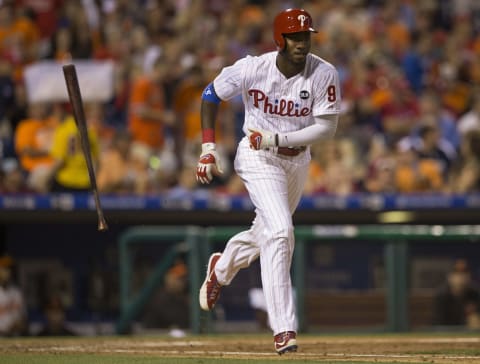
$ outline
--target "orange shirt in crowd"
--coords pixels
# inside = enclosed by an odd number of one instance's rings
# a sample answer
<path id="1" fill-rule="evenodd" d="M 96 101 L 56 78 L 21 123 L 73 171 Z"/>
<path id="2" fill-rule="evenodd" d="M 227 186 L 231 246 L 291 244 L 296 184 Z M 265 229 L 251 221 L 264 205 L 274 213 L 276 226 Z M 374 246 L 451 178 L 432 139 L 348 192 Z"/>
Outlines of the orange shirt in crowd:
<path id="1" fill-rule="evenodd" d="M 36 16 L 35 21 L 37 25 L 40 32 L 41 37 L 45 39 L 49 39 L 55 32 L 58 26 L 59 10 L 62 6 L 65 0 L 17 0 L 17 2 L 28 8 L 32 9 Z"/>
<path id="2" fill-rule="evenodd" d="M 14 66 L 14 80 L 21 80 L 23 76 L 23 67 L 35 59 L 37 42 L 39 39 L 39 32 L 35 24 L 26 17 L 20 17 L 14 20 L 9 26 L 0 26 L 0 54 L 9 58 Z"/>
<path id="3" fill-rule="evenodd" d="M 398 167 L 395 172 L 395 180 L 398 192 L 402 193 L 425 192 L 437 192 L 443 187 L 443 181 L 440 169 L 438 164 L 436 161 L 428 159 L 422 159 L 417 162 L 416 168 L 413 166 L 407 166 L 403 165 Z"/>
<path id="4" fill-rule="evenodd" d="M 48 154 L 53 141 L 53 135 L 58 124 L 58 120 L 54 118 L 49 118 L 45 120 L 25 119 L 20 122 L 16 130 L 15 139 L 15 147 L 22 168 L 27 171 L 31 171 L 38 166 L 42 164 L 51 164 L 53 161 L 52 157 Z M 45 156 L 32 156 L 24 152 L 26 148 L 41 152 L 45 152 Z"/>
<path id="5" fill-rule="evenodd" d="M 194 85 L 186 84 L 180 87 L 175 96 L 175 102 L 174 106 L 176 114 L 178 114 L 183 122 L 183 137 L 188 142 L 197 142 L 201 141 L 202 130 L 200 117 L 201 101 L 204 86 L 200 87 Z M 222 141 L 222 128 L 220 126 L 215 129 L 215 137 L 217 141 Z M 220 106 L 220 113 L 224 112 L 228 105 L 223 102 Z"/>
<path id="6" fill-rule="evenodd" d="M 146 77 L 141 77 L 133 82 L 129 107 L 130 111 L 129 124 L 129 129 L 132 135 L 134 141 L 142 143 L 152 148 L 157 149 L 163 146 L 164 141 L 163 122 L 156 120 L 142 117 L 134 112 L 143 107 L 151 108 L 160 111 L 164 111 L 164 93 L 161 87 Z"/>
<path id="7" fill-rule="evenodd" d="M 190 84 L 184 83 L 186 84 L 181 85 L 175 95 L 174 102 L 174 107 L 176 114 L 180 116 L 183 121 L 183 136 L 188 141 L 194 141 L 201 136 L 200 108 L 201 104 L 201 99 L 203 88 Z"/>
<path id="8" fill-rule="evenodd" d="M 391 44 L 398 53 L 402 54 L 410 45 L 410 33 L 407 27 L 403 23 L 399 22 L 395 22 L 388 25 L 386 29 L 386 35 L 389 40 L 389 44 Z"/>

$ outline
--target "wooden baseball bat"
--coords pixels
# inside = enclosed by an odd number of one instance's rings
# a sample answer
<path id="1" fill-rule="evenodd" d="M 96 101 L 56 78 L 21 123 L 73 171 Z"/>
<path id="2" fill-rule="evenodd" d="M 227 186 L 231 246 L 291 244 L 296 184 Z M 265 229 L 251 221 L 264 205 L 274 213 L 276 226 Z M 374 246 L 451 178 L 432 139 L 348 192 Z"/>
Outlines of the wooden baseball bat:
<path id="1" fill-rule="evenodd" d="M 78 80 L 75 65 L 73 64 L 63 65 L 63 70 L 69 97 L 70 103 L 72 107 L 74 117 L 79 134 L 83 153 L 86 161 L 91 187 L 93 193 L 98 220 L 98 230 L 103 231 L 107 230 L 108 226 L 104 217 L 103 210 L 101 206 L 91 154 L 91 151 L 85 115 L 83 107 L 83 103 Z"/>

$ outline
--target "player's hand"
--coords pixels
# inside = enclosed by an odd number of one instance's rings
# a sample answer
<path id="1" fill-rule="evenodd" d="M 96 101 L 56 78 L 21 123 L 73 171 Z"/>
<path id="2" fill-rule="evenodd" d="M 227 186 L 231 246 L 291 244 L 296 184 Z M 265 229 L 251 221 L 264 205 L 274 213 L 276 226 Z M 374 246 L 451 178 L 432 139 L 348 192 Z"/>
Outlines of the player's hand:
<path id="1" fill-rule="evenodd" d="M 215 143 L 202 143 L 202 151 L 197 165 L 196 176 L 197 181 L 203 184 L 207 184 L 211 182 L 213 178 L 213 174 L 219 175 L 223 173 L 221 165 L 219 156 L 217 152 Z"/>
<path id="2" fill-rule="evenodd" d="M 259 129 L 255 129 L 249 128 L 248 131 L 249 131 L 248 136 L 251 148 L 257 150 L 265 149 L 270 148 L 277 146 L 276 140 L 277 138 L 275 133 L 270 132 Z"/>

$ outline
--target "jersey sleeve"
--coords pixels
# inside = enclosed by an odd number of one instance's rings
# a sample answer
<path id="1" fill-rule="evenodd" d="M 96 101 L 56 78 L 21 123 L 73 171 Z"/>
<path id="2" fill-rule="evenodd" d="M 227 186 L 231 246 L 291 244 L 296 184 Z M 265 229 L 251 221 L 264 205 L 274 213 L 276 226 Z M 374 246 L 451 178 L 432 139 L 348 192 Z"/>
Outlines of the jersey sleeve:
<path id="1" fill-rule="evenodd" d="M 213 83 L 215 92 L 220 99 L 224 100 L 228 100 L 232 98 L 241 94 L 242 90 L 243 75 L 245 74 L 245 67 L 247 67 L 248 61 L 248 57 L 240 59 L 230 66 L 224 67 L 218 76 L 214 79 Z"/>
<path id="2" fill-rule="evenodd" d="M 312 110 L 312 115 L 315 116 L 337 114 L 341 113 L 340 112 L 341 95 L 339 78 L 337 70 L 332 66 L 330 66 L 319 76 L 316 83 L 317 87 L 315 94 Z"/>

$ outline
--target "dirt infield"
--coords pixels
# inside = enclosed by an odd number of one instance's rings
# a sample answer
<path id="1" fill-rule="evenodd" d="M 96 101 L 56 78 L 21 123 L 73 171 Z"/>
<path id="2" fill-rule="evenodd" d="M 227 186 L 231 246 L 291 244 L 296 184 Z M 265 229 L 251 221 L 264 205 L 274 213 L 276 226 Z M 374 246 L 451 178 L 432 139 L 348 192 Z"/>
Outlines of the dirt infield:
<path id="1" fill-rule="evenodd" d="M 126 354 L 161 357 L 182 358 L 222 358 L 226 362 L 235 359 L 248 359 L 255 363 L 284 360 L 286 356 L 280 357 L 274 353 L 270 335 L 228 335 L 223 336 L 191 336 L 180 339 L 175 339 L 164 336 L 137 336 L 81 338 L 34 338 L 0 339 L 0 359 L 2 354 L 35 354 L 39 356 L 43 354 L 109 354 L 114 355 Z M 293 362 L 346 363 L 450 363 L 480 363 L 480 335 L 451 334 L 447 335 L 378 335 L 371 336 L 362 335 L 354 336 L 342 336 L 304 335 L 299 337 L 298 342 L 300 347 L 297 353 L 288 354 L 288 359 Z"/>

